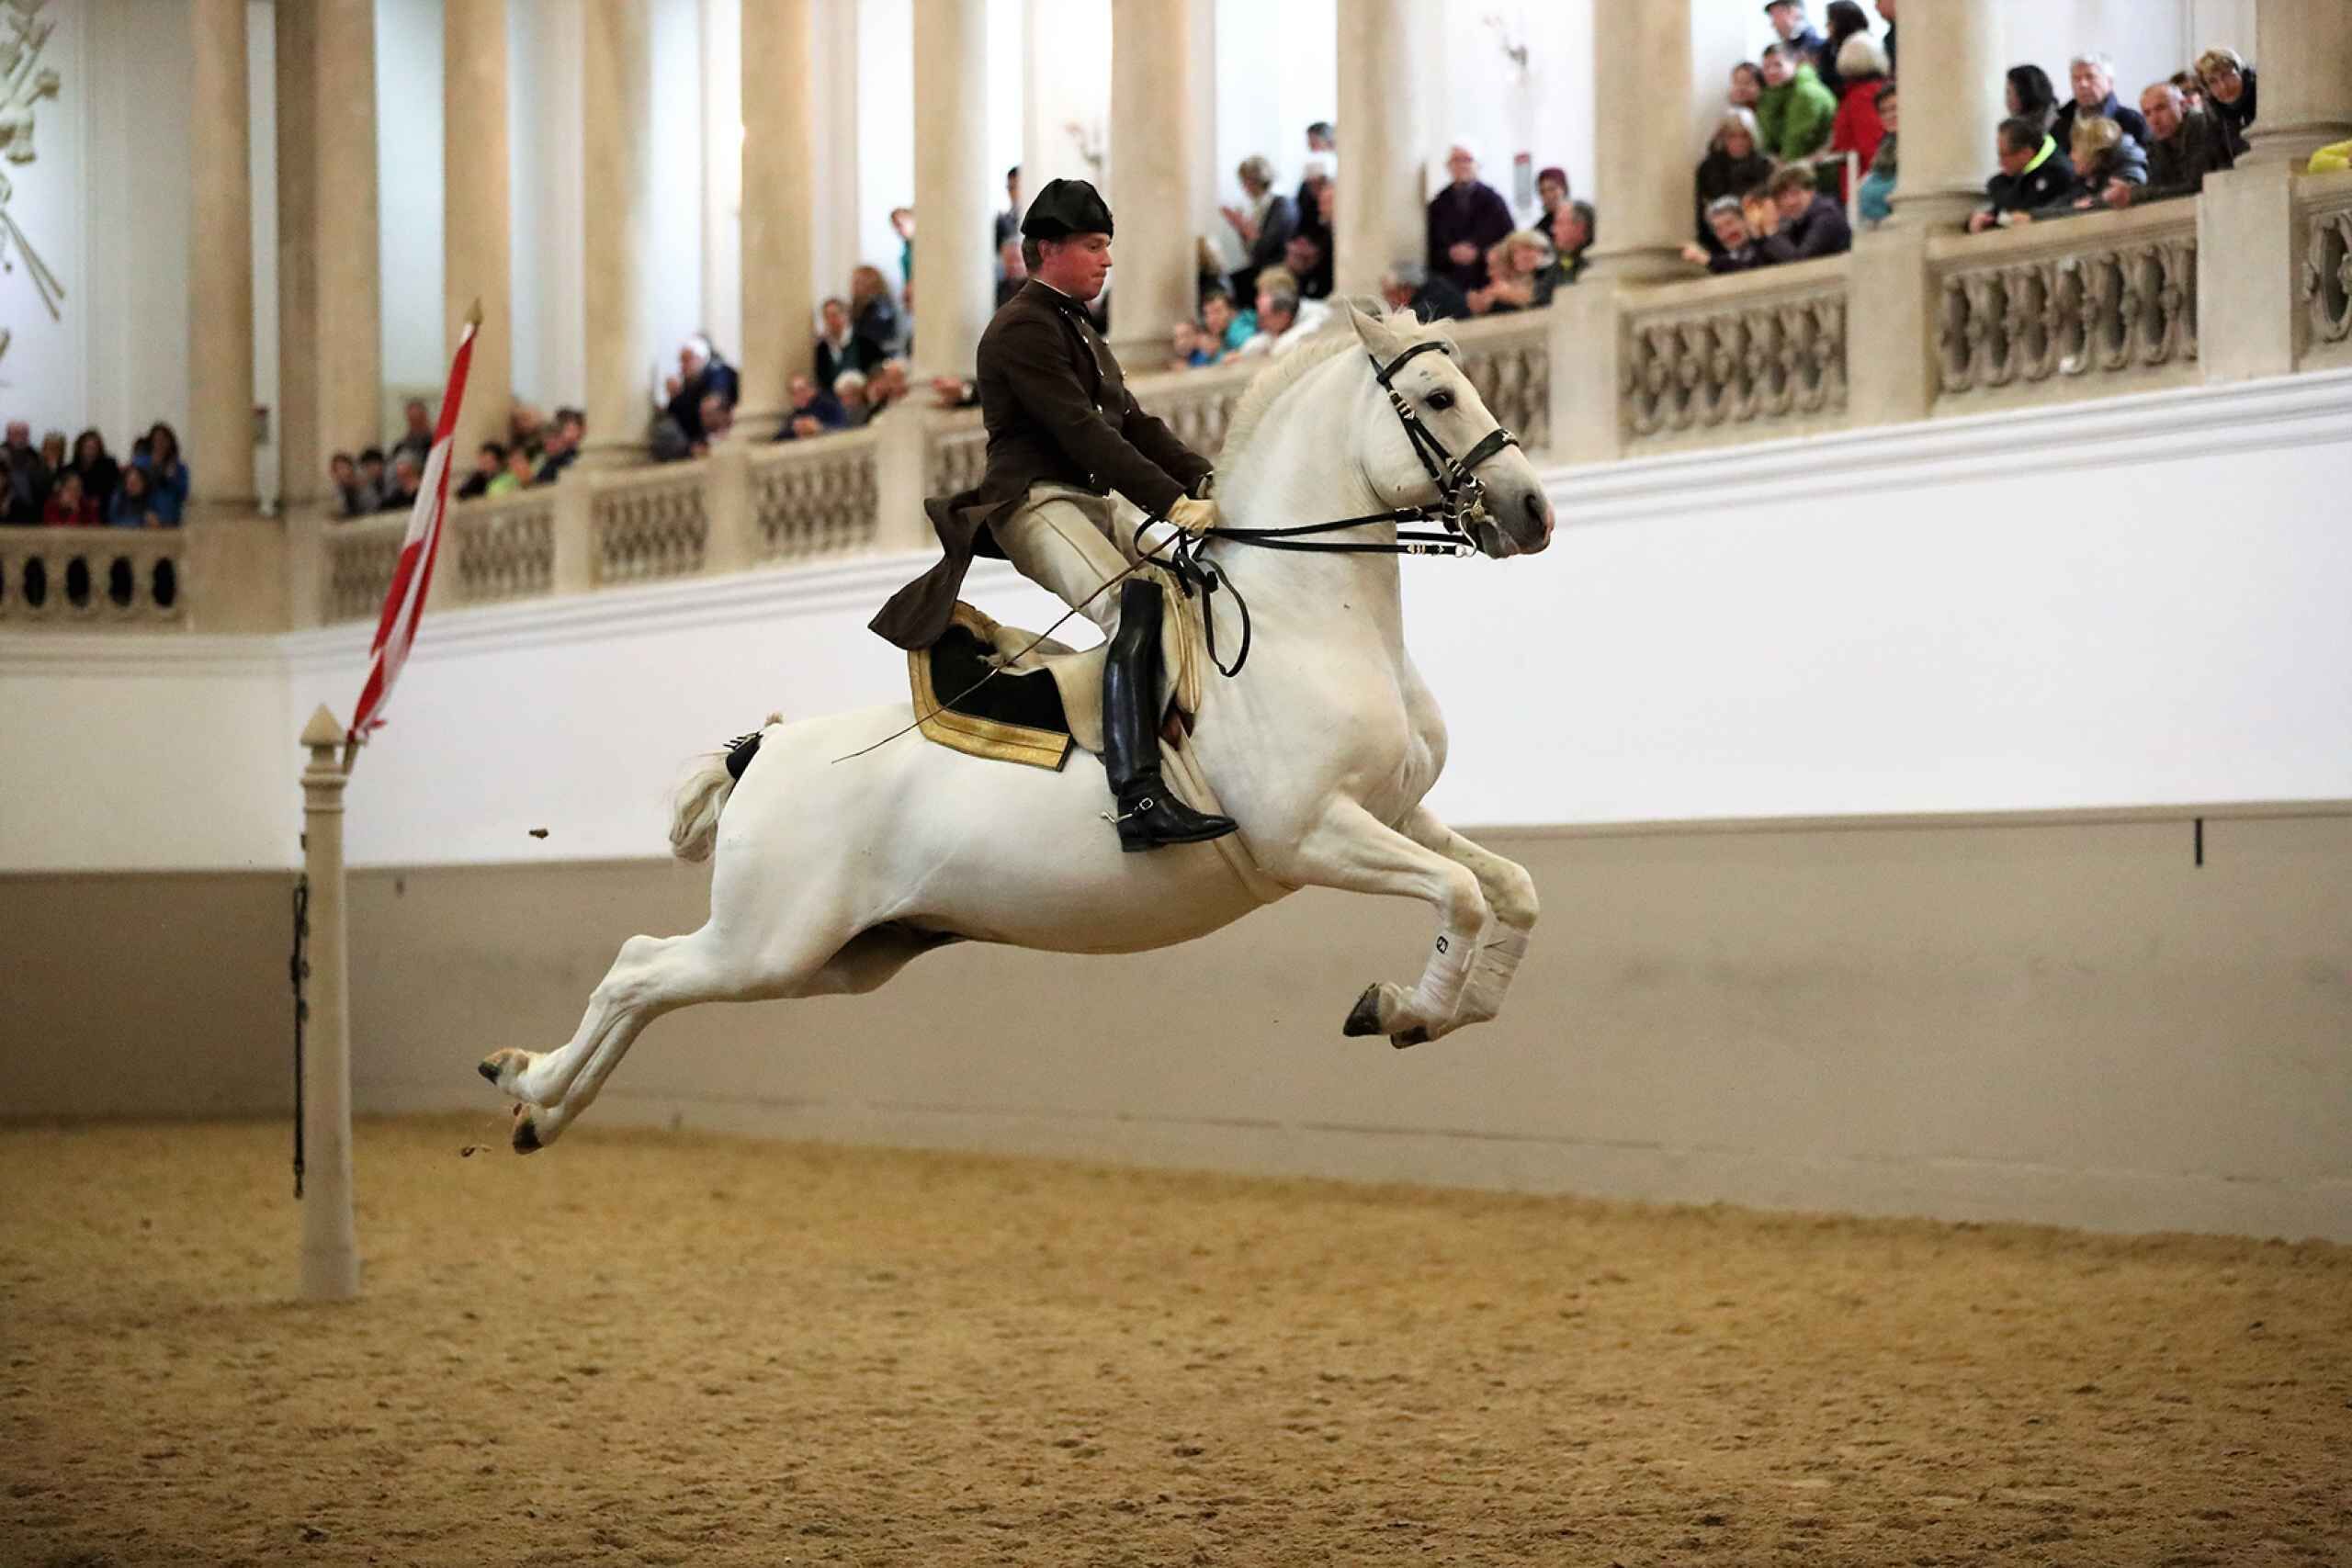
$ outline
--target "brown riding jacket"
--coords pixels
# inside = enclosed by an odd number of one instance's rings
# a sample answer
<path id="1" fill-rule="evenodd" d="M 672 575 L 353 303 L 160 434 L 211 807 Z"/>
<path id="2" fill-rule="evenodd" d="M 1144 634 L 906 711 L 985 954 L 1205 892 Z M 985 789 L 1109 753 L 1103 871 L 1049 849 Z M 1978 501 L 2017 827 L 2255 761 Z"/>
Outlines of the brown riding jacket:
<path id="1" fill-rule="evenodd" d="M 944 632 L 974 556 L 1002 557 L 988 529 L 1023 502 L 1032 484 L 1049 480 L 1102 493 L 1115 491 L 1159 516 L 1212 471 L 1214 466 L 1135 403 L 1110 348 L 1096 333 L 1079 301 L 1033 279 L 997 311 L 978 345 L 978 391 L 988 437 L 986 470 L 977 489 L 924 503 L 945 553 L 937 565 L 897 592 L 870 623 L 873 631 L 903 649 L 927 648 Z"/>

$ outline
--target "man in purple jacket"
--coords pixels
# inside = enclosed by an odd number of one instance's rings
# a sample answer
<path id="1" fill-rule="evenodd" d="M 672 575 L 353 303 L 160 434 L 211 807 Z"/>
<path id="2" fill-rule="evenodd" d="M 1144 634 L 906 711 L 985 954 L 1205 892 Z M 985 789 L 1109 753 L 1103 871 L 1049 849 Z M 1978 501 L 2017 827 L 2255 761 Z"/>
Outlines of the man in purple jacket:
<path id="1" fill-rule="evenodd" d="M 1510 233 L 1515 227 L 1511 213 L 1498 192 L 1477 180 L 1478 164 L 1475 149 L 1467 141 L 1458 141 L 1450 149 L 1446 163 L 1452 182 L 1433 197 L 1428 207 L 1428 264 L 1430 275 L 1446 278 L 1466 293 L 1484 287 L 1488 280 L 1487 256 L 1490 248 Z"/>

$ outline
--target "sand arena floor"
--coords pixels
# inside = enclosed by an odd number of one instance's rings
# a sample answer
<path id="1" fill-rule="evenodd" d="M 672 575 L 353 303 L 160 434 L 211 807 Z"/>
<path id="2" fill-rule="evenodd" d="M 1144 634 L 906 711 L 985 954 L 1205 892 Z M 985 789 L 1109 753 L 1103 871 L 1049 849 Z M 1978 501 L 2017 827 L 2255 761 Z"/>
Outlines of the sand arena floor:
<path id="1" fill-rule="evenodd" d="M 479 1119 L 365 1123 L 357 1145 L 367 1299 L 333 1309 L 288 1304 L 298 1233 L 282 1125 L 125 1126 L 0 1132 L 0 1556 L 4 1568 L 150 1564 L 1619 1563 L 2214 1565 L 2352 1563 L 2352 1248 L 1791 1217 L 1203 1177 L 582 1128 L 544 1156 L 456 1155 L 499 1127 Z"/>

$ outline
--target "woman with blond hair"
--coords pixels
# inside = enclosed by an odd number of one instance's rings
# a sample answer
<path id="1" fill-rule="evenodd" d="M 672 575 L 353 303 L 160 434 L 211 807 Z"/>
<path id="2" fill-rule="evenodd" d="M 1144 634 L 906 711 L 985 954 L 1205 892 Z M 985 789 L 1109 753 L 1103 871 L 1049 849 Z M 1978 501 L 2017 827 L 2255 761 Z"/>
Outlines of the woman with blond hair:
<path id="1" fill-rule="evenodd" d="M 1712 255 L 1718 246 L 1715 231 L 1708 214 L 1713 203 L 1725 197 L 1737 197 L 1768 181 L 1773 171 L 1772 160 L 1761 151 L 1759 130 L 1753 112 L 1742 107 L 1726 110 L 1719 119 L 1705 159 L 1698 165 L 1695 177 L 1696 214 L 1699 245 Z"/>
<path id="2" fill-rule="evenodd" d="M 1466 294 L 1472 315 L 1504 313 L 1549 305 L 1557 282 L 1557 255 L 1552 244 L 1538 231 L 1529 229 L 1515 231 L 1491 247 L 1487 255 L 1488 283 Z"/>
<path id="3" fill-rule="evenodd" d="M 903 342 L 903 322 L 887 280 L 880 269 L 869 264 L 857 265 L 852 272 L 849 306 L 852 336 L 860 344 L 859 362 L 875 366 L 895 355 Z"/>
<path id="4" fill-rule="evenodd" d="M 2211 108 L 2229 131 L 2233 153 L 2242 156 L 2248 151 L 2247 130 L 2256 119 L 2256 70 L 2232 49 L 2216 46 L 2202 52 L 2196 62 L 2196 73 Z"/>
<path id="5" fill-rule="evenodd" d="M 1299 215 L 1292 199 L 1274 191 L 1274 171 L 1270 159 L 1255 154 L 1242 160 L 1236 172 L 1248 205 L 1228 205 L 1220 209 L 1240 242 L 1245 254 L 1242 265 L 1230 276 L 1231 291 L 1237 299 L 1254 298 L 1258 276 L 1263 269 L 1282 263 L 1290 238 L 1299 228 Z"/>
<path id="6" fill-rule="evenodd" d="M 2099 209 L 2109 205 L 2104 194 L 2114 181 L 2136 187 L 2146 186 L 2149 175 L 2149 152 L 2115 119 L 2093 115 L 2080 118 L 2074 127 L 2069 153 L 2083 189 L 2067 203 L 2035 216 L 2043 218 Z"/>
<path id="7" fill-rule="evenodd" d="M 1883 50 L 1867 32 L 1857 32 L 1847 38 L 1839 48 L 1838 65 L 1842 85 L 1830 143 L 1831 154 L 1854 154 L 1858 172 L 1865 172 L 1871 166 L 1886 130 L 1877 103 L 1878 94 L 1890 79 L 1891 69 Z"/>

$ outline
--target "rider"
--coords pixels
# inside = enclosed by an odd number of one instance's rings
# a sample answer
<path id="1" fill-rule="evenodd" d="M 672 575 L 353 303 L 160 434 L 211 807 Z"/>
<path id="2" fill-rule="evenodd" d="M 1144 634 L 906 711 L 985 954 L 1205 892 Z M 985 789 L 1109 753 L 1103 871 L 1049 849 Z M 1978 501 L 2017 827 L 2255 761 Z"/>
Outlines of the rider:
<path id="1" fill-rule="evenodd" d="M 1041 189 L 1020 224 L 1029 280 L 997 312 L 978 344 L 977 383 L 988 438 L 986 472 L 976 490 L 925 502 L 945 553 L 940 564 L 896 593 L 870 626 L 902 649 L 928 648 L 946 630 L 963 579 L 975 555 L 1001 556 L 1095 622 L 1110 638 L 1103 680 L 1104 762 L 1119 807 L 1117 825 L 1123 849 L 1132 852 L 1214 840 L 1236 829 L 1230 818 L 1193 811 L 1162 786 L 1158 733 L 1162 590 L 1148 573 L 1125 577 L 1115 606 L 1103 586 L 1127 570 L 1129 559 L 1114 538 L 1118 521 L 1108 496 L 1114 490 L 1148 513 L 1194 536 L 1216 525 L 1213 465 L 1136 404 L 1084 307 L 1100 293 L 1111 264 L 1112 214 L 1094 186 L 1080 179 L 1056 179 Z"/>

